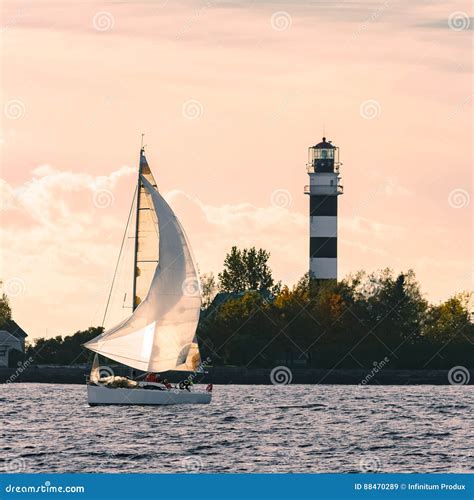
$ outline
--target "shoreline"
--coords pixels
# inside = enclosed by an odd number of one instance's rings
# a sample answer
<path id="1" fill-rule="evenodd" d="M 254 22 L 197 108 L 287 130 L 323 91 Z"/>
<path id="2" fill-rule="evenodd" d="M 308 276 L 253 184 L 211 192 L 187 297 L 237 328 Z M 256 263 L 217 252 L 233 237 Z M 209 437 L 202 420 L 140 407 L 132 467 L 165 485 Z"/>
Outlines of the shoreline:
<path id="1" fill-rule="evenodd" d="M 282 384 L 291 380 L 291 384 L 330 385 L 451 385 L 449 379 L 449 370 L 423 370 L 405 369 L 395 370 L 383 369 L 374 374 L 369 369 L 334 369 L 286 368 L 280 367 L 280 372 L 274 373 L 274 382 Z M 84 384 L 90 371 L 90 367 L 43 367 L 29 366 L 20 373 L 18 369 L 0 367 L 0 384 L 13 383 Z M 219 367 L 211 368 L 204 374 L 191 375 L 195 383 L 203 383 L 245 385 L 272 385 L 272 368 Z M 167 372 L 166 376 L 171 382 L 175 383 L 188 377 L 189 373 L 177 372 Z M 113 367 L 114 375 L 128 376 L 130 371 L 122 367 Z M 470 377 L 466 385 L 474 385 L 474 369 L 468 369 Z"/>

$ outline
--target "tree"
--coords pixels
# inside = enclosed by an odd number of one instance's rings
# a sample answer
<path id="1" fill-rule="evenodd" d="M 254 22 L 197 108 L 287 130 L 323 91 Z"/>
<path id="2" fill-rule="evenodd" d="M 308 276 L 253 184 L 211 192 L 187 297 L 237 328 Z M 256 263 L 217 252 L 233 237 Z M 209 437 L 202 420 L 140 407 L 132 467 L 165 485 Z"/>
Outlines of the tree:
<path id="1" fill-rule="evenodd" d="M 454 340 L 459 341 L 470 338 L 472 343 L 472 338 L 473 328 L 470 320 L 469 305 L 472 294 L 465 292 L 457 295 L 438 305 L 433 305 L 429 307 L 423 333 L 426 339 L 436 342 L 445 342 Z"/>
<path id="2" fill-rule="evenodd" d="M 11 309 L 9 303 L 8 297 L 4 292 L 0 298 L 0 326 L 1 326 L 11 319 Z"/>
<path id="3" fill-rule="evenodd" d="M 403 339 L 412 342 L 420 340 L 422 323 L 428 304 L 421 294 L 420 287 L 412 270 L 396 275 L 388 268 L 368 275 L 362 272 L 356 274 L 343 281 L 353 298 L 354 305 L 352 312 L 360 321 L 367 333 L 374 334 L 389 345 L 398 345 Z"/>
<path id="4" fill-rule="evenodd" d="M 201 279 L 202 297 L 202 306 L 205 310 L 211 303 L 215 296 L 217 288 L 217 284 L 213 273 L 212 272 L 201 275 Z"/>
<path id="5" fill-rule="evenodd" d="M 266 348 L 274 335 L 275 322 L 270 319 L 268 310 L 269 306 L 261 294 L 254 291 L 248 291 L 239 296 L 226 301 L 217 308 L 211 320 L 200 323 L 199 337 L 204 358 L 207 354 L 212 357 L 214 363 L 221 363 L 229 365 L 245 365 L 249 363 L 253 366 L 262 364 L 262 357 Z"/>
<path id="6" fill-rule="evenodd" d="M 63 337 L 58 335 L 54 338 L 36 338 L 31 345 L 28 345 L 26 356 L 31 357 L 39 364 L 71 364 L 86 363 L 92 354 L 81 345 L 104 332 L 102 327 L 90 327 L 86 330 L 77 332 L 70 336 Z"/>
<path id="7" fill-rule="evenodd" d="M 268 265 L 269 253 L 262 249 L 257 250 L 255 247 L 241 250 L 234 246 L 226 256 L 224 263 L 224 270 L 218 274 L 219 282 L 219 289 L 224 292 L 236 293 L 240 292 L 253 290 L 258 291 L 271 291 L 274 286 L 274 282 L 271 270 Z"/>
<path id="8" fill-rule="evenodd" d="M 224 270 L 218 274 L 219 284 L 219 290 L 226 292 L 241 292 L 245 290 L 245 275 L 246 271 L 243 259 L 242 251 L 235 246 L 233 246 L 230 253 L 227 254 L 224 261 Z"/>

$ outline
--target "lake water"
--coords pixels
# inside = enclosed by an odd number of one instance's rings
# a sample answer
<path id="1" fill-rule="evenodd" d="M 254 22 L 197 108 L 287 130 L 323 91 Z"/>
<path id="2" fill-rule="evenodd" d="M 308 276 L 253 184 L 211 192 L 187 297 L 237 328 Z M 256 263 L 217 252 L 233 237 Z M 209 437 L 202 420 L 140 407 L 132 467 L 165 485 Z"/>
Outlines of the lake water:
<path id="1" fill-rule="evenodd" d="M 0 386 L 1 421 L 0 436 L 0 470 L 14 472 L 329 472 L 470 472 L 474 471 L 474 423 L 473 418 L 474 386 L 375 386 L 367 387 L 318 385 L 264 386 L 215 386 L 212 405 L 153 407 L 89 407 L 86 402 L 86 387 L 75 385 L 10 384 Z"/>

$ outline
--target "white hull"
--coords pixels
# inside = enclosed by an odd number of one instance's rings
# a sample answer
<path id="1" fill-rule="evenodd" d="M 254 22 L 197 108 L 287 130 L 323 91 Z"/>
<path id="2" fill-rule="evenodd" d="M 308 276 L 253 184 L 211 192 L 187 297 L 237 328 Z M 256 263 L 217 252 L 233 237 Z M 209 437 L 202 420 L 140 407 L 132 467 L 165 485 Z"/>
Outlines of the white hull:
<path id="1" fill-rule="evenodd" d="M 157 390 L 134 388 L 112 388 L 101 386 L 87 385 L 88 397 L 88 402 L 90 406 L 101 405 L 161 405 L 184 404 L 207 404 L 211 402 L 212 396 L 211 392 L 190 392 L 183 390 L 176 392 L 172 390 Z"/>

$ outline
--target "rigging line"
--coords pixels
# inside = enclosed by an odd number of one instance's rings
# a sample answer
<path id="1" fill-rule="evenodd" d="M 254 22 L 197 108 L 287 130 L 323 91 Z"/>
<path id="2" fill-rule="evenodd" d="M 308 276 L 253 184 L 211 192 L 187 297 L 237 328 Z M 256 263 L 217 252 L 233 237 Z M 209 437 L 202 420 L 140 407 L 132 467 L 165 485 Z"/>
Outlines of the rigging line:
<path id="1" fill-rule="evenodd" d="M 109 293 L 105 311 L 102 323 L 102 328 L 104 325 L 109 305 L 116 276 L 120 260 L 122 253 L 125 240 L 131 217 L 132 211 L 137 193 L 138 186 L 136 187 L 132 201 L 129 213 L 125 230 L 123 236 L 119 254 L 116 265 L 112 281 L 111 287 Z"/>

